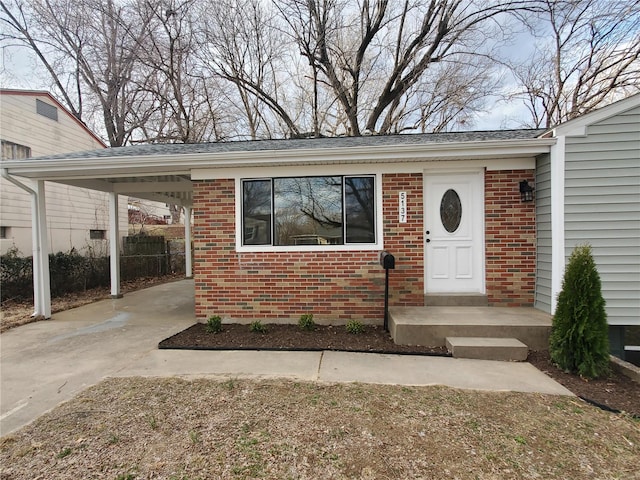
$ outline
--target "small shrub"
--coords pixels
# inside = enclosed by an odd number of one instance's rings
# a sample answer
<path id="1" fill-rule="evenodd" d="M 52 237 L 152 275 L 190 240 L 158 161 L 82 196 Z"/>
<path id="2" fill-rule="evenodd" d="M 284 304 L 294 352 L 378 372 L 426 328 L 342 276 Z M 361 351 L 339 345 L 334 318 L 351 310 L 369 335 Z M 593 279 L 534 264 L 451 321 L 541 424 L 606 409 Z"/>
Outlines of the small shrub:
<path id="1" fill-rule="evenodd" d="M 303 330 L 310 331 L 314 330 L 314 329 L 316 325 L 313 319 L 313 314 L 302 314 L 298 323 L 299 328 Z"/>
<path id="2" fill-rule="evenodd" d="M 604 298 L 602 296 L 600 279 L 589 245 L 575 247 L 568 261 L 558 299 L 556 311 L 553 320 L 550 338 L 550 354 L 552 361 L 565 371 L 576 373 L 586 378 L 594 378 L 605 375 L 608 371 L 609 361 L 608 329 Z"/>
<path id="3" fill-rule="evenodd" d="M 72 449 L 68 447 L 64 447 L 56 456 L 59 460 L 68 456 L 72 453 Z"/>
<path id="4" fill-rule="evenodd" d="M 154 430 L 158 428 L 158 422 L 155 416 L 156 415 L 148 415 L 146 418 L 148 423 L 150 427 Z"/>
<path id="5" fill-rule="evenodd" d="M 349 320 L 346 324 L 346 329 L 348 333 L 353 334 L 359 334 L 363 333 L 365 329 L 363 324 L 360 322 L 356 320 Z"/>
<path id="6" fill-rule="evenodd" d="M 217 315 L 209 317 L 205 329 L 207 333 L 212 333 L 214 334 L 222 332 L 222 320 L 220 316 Z"/>
<path id="7" fill-rule="evenodd" d="M 201 441 L 200 433 L 196 431 L 192 430 L 189 431 L 189 436 L 192 443 L 195 444 L 200 443 Z"/>
<path id="8" fill-rule="evenodd" d="M 116 478 L 116 480 L 135 480 L 135 475 L 131 473 L 126 473 L 128 474 L 119 474 Z"/>
<path id="9" fill-rule="evenodd" d="M 267 333 L 268 330 L 266 326 L 261 321 L 257 320 L 253 322 L 252 322 L 249 327 L 250 331 L 254 333 Z"/>

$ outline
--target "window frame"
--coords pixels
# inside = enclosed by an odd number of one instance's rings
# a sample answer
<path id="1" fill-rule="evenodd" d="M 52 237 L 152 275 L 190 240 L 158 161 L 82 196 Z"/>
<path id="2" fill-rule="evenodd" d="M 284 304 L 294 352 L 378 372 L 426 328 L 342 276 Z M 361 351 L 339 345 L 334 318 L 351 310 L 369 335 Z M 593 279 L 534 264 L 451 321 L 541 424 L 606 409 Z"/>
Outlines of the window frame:
<path id="1" fill-rule="evenodd" d="M 1 140 L 2 154 L 2 160 L 22 159 L 31 158 L 31 147 L 13 142 L 5 140 Z M 5 156 L 4 154 L 6 149 L 11 149 L 11 156 Z M 18 151 L 26 153 L 24 156 L 19 156 Z"/>
<path id="2" fill-rule="evenodd" d="M 90 229 L 89 232 L 89 239 L 92 240 L 96 241 L 105 240 L 107 239 L 107 233 L 105 229 Z"/>
<path id="3" fill-rule="evenodd" d="M 54 121 L 58 122 L 58 108 L 54 105 L 36 98 L 36 113 L 44 117 Z"/>
<path id="4" fill-rule="evenodd" d="M 331 251 L 371 251 L 383 249 L 383 242 L 382 227 L 383 223 L 382 206 L 382 175 L 378 173 L 337 173 L 333 174 L 327 173 L 323 174 L 290 172 L 292 174 L 287 174 L 268 176 L 246 177 L 236 177 L 236 251 L 241 252 L 301 252 L 314 251 L 318 252 Z M 244 245 L 243 199 L 244 181 L 253 181 L 266 180 L 270 181 L 272 186 L 271 197 L 271 211 L 272 215 L 271 228 L 271 240 L 274 241 L 274 199 L 273 180 L 281 178 L 332 177 L 342 177 L 343 220 L 345 216 L 345 202 L 346 190 L 344 184 L 344 177 L 366 177 L 373 178 L 374 190 L 374 227 L 375 243 L 353 243 L 310 245 L 275 245 L 271 244 L 261 245 Z M 343 228 L 343 241 L 346 241 L 346 223 Z"/>

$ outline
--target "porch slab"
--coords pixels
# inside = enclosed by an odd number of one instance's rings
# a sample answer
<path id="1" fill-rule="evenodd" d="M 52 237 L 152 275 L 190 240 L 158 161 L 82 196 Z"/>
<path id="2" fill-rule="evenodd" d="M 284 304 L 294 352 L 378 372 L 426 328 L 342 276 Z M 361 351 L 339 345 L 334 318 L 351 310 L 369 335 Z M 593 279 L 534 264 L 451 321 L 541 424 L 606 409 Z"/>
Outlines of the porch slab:
<path id="1" fill-rule="evenodd" d="M 389 330 L 396 344 L 434 346 L 445 346 L 447 337 L 478 337 L 515 338 L 535 350 L 547 350 L 552 321 L 551 315 L 536 309 L 527 307 L 477 307 L 441 306 L 439 307 L 392 307 L 389 311 Z"/>

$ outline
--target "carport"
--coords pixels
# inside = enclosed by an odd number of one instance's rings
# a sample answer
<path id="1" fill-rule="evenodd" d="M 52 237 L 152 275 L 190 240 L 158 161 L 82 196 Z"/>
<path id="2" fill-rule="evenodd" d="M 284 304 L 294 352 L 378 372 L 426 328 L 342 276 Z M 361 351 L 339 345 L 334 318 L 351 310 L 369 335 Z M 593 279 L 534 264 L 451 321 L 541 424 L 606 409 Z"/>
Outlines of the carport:
<path id="1" fill-rule="evenodd" d="M 172 156 L 162 155 L 163 151 L 172 146 L 157 145 L 144 147 L 127 147 L 19 160 L 2 161 L 1 176 L 31 195 L 32 219 L 34 308 L 33 316 L 51 317 L 51 302 L 49 273 L 45 181 L 49 181 L 108 193 L 109 203 L 109 233 L 111 297 L 118 298 L 122 296 L 120 288 L 120 243 L 118 238 L 119 210 L 119 196 L 123 195 L 178 205 L 185 209 L 185 243 L 186 275 L 188 279 L 193 276 L 191 244 L 192 188 L 190 168 L 178 165 Z"/>

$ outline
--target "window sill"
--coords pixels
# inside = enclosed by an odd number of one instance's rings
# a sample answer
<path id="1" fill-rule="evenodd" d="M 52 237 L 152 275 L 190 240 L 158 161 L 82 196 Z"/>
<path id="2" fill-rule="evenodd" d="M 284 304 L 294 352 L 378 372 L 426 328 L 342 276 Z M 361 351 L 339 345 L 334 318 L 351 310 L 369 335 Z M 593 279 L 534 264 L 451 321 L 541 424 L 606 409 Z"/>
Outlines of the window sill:
<path id="1" fill-rule="evenodd" d="M 320 252 L 353 251 L 379 251 L 384 249 L 383 244 L 351 244 L 347 245 L 321 245 L 277 246 L 266 246 L 262 245 L 252 246 L 237 246 L 235 250 L 239 253 L 277 253 L 300 252 Z"/>

